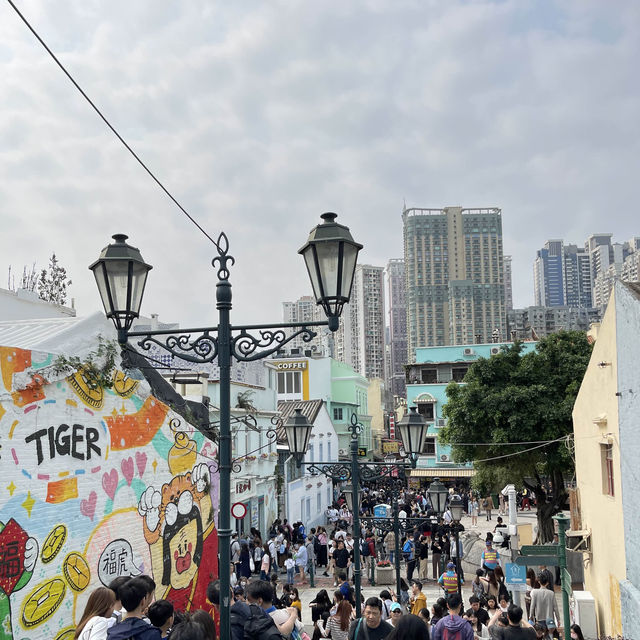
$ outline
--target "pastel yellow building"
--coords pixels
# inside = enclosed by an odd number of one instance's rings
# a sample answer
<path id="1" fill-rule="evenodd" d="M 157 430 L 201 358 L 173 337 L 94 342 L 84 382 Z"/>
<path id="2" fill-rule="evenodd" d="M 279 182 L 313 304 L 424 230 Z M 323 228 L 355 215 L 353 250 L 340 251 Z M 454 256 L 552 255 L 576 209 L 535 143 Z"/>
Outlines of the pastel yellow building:
<path id="1" fill-rule="evenodd" d="M 578 499 L 572 514 L 572 529 L 582 530 L 589 551 L 584 554 L 585 589 L 593 593 L 596 603 L 600 635 L 637 638 L 640 573 L 640 548 L 638 544 L 640 484 L 637 479 L 640 457 L 640 431 L 638 420 L 640 400 L 640 286 L 617 281 L 602 323 L 598 330 L 591 359 L 576 400 L 573 412 L 577 489 Z"/>

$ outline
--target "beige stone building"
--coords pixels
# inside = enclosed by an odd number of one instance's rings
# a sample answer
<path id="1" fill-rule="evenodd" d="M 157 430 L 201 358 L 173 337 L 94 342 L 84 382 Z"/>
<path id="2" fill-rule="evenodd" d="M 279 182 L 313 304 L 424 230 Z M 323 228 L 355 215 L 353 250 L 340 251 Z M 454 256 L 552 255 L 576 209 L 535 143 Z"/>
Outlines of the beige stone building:
<path id="1" fill-rule="evenodd" d="M 640 484 L 639 480 L 640 458 L 640 337 L 640 285 L 617 281 L 602 323 L 598 330 L 591 359 L 576 400 L 573 413 L 577 488 L 577 500 L 572 511 L 572 530 L 579 530 L 583 539 L 585 587 L 595 597 L 600 635 L 636 638 L 640 611 L 640 545 L 637 533 L 640 529 Z"/>

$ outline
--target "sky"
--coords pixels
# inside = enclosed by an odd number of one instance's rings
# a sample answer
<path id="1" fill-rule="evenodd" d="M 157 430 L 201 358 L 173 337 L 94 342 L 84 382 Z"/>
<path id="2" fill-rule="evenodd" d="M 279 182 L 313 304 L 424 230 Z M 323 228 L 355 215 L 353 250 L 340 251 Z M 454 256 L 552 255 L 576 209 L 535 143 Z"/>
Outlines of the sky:
<path id="1" fill-rule="evenodd" d="M 505 253 L 513 256 L 514 305 L 533 305 L 532 266 L 536 250 L 552 237 L 581 245 L 591 233 L 613 233 L 617 242 L 639 234 L 640 83 L 638 79 L 640 4 L 633 0 L 544 0 L 464 1 L 450 0 L 248 1 L 194 0 L 78 1 L 13 0 L 29 22 L 108 119 L 178 201 L 214 239 L 224 230 L 236 263 L 231 269 L 234 324 L 282 322 L 281 302 L 311 293 L 299 249 L 324 211 L 334 211 L 363 246 L 360 262 L 384 266 L 390 258 L 402 257 L 402 207 L 501 207 Z M 68 272 L 78 316 L 101 309 L 96 287 L 88 267 L 115 233 L 125 233 L 152 267 L 141 311 L 184 326 L 216 324 L 214 247 L 141 168 L 62 73 L 6 0 L 0 0 L 0 288 L 6 288 L 9 265 L 19 281 L 24 265 L 43 268 L 54 251 Z"/>

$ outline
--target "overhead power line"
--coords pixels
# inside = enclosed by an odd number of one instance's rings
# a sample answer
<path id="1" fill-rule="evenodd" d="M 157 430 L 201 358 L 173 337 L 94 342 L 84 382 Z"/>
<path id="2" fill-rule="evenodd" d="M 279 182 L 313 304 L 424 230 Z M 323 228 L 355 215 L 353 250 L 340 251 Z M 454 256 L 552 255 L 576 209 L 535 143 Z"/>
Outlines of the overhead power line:
<path id="1" fill-rule="evenodd" d="M 135 159 L 162 190 L 189 220 L 217 247 L 217 243 L 191 215 L 186 210 L 168 190 L 125 140 L 96 105 L 89 97 L 35 30 L 13 2 L 13 0 L 6 0 L 28 28 L 63 72 L 98 115 Z"/>

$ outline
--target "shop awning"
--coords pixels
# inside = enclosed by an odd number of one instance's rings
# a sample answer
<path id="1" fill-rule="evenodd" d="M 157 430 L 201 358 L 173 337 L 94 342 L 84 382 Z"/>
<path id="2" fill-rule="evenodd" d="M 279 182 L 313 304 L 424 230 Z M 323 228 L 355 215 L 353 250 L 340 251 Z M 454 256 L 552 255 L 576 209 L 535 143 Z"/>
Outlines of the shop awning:
<path id="1" fill-rule="evenodd" d="M 425 468 L 411 469 L 409 477 L 442 478 L 449 478 L 472 477 L 475 475 L 476 471 L 472 468 L 432 468 Z"/>

